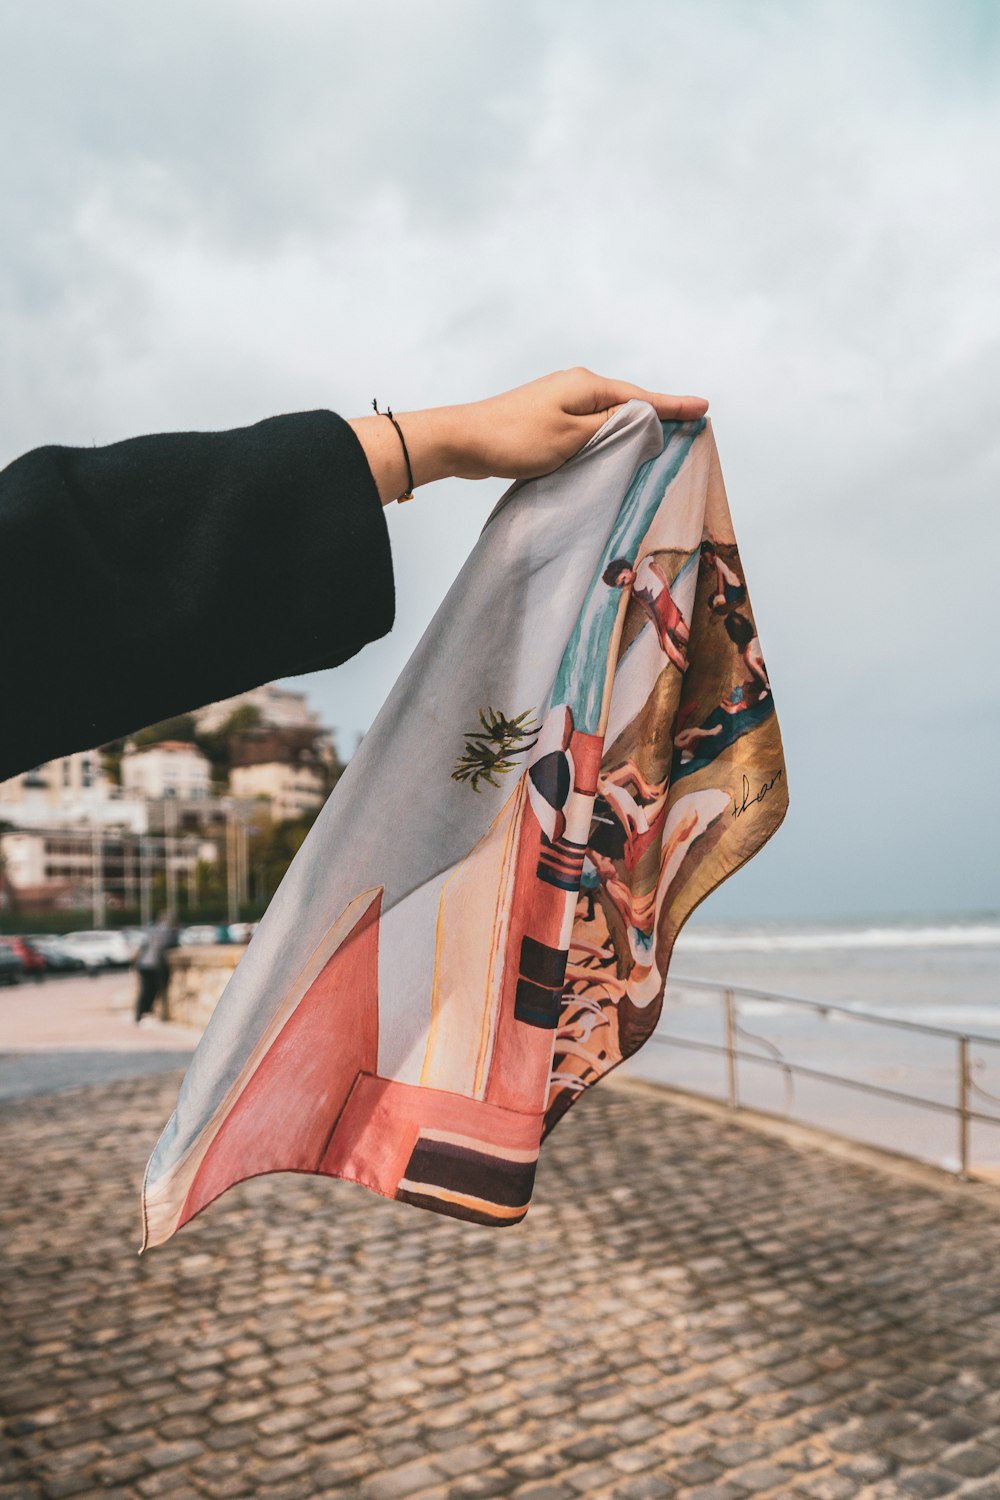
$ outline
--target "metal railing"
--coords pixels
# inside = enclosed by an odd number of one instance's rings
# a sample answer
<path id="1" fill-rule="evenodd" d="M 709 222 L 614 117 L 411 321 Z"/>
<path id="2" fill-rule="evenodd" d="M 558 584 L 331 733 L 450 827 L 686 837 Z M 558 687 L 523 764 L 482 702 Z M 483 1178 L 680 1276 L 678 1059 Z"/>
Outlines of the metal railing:
<path id="1" fill-rule="evenodd" d="M 715 980 L 671 976 L 668 990 L 679 991 L 694 989 L 718 994 L 724 1006 L 725 1043 L 721 1045 L 656 1030 L 650 1038 L 652 1042 L 724 1056 L 726 1064 L 726 1104 L 735 1110 L 745 1107 L 740 1100 L 739 1062 L 781 1070 L 785 1085 L 785 1118 L 791 1117 L 796 1076 L 831 1084 L 952 1116 L 956 1120 L 958 1167 L 950 1170 L 962 1180 L 970 1179 L 970 1128 L 975 1121 L 1000 1128 L 1000 1100 L 973 1077 L 972 1045 L 996 1048 L 1000 1065 L 1000 1037 L 958 1030 L 857 1009 L 850 1006 Z M 789 1061 L 773 1041 L 749 1031 L 741 1022 L 737 1003 L 742 997 L 802 1008 L 823 1017 L 832 1014 L 844 1016 L 855 1022 L 893 1028 L 948 1040 L 955 1046 L 956 1079 L 954 1103 Z M 739 1039 L 756 1042 L 766 1049 L 764 1054 L 742 1050 Z M 997 1113 L 987 1113 L 975 1106 L 981 1101 L 997 1106 Z M 688 1087 L 683 1091 L 707 1098 L 718 1097 Z"/>

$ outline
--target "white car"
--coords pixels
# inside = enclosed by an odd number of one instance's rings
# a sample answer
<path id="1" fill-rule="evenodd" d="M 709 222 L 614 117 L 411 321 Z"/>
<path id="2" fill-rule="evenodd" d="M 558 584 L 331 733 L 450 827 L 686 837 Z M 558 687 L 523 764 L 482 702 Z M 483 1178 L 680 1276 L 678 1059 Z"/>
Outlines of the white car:
<path id="1" fill-rule="evenodd" d="M 248 943 L 258 925 L 258 922 L 236 922 L 228 924 L 228 938 L 231 943 Z"/>
<path id="2" fill-rule="evenodd" d="M 82 961 L 86 969 L 91 972 L 110 967 L 126 967 L 131 963 L 132 951 L 126 938 L 121 932 L 112 930 L 85 930 L 67 934 L 60 939 L 63 950 Z"/>
<path id="3" fill-rule="evenodd" d="M 179 935 L 179 946 L 185 947 L 210 945 L 225 941 L 224 931 L 220 936 L 220 928 L 216 925 L 201 924 L 187 926 L 181 929 Z"/>
<path id="4" fill-rule="evenodd" d="M 134 962 L 143 944 L 145 936 L 145 931 L 142 927 L 131 926 L 118 929 L 129 948 L 130 960 Z"/>

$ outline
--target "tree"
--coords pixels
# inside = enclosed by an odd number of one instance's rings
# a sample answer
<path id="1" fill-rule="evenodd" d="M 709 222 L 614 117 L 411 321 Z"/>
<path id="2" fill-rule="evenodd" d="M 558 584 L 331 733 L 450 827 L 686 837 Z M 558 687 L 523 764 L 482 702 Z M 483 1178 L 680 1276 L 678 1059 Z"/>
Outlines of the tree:
<path id="1" fill-rule="evenodd" d="M 237 706 L 218 729 L 199 733 L 195 737 L 197 745 L 211 762 L 215 779 L 225 781 L 231 768 L 233 741 L 248 730 L 258 727 L 262 720 L 261 712 L 255 704 L 243 703 Z"/>
<path id="2" fill-rule="evenodd" d="M 479 718 L 482 730 L 467 732 L 464 754 L 456 761 L 452 774 L 452 779 L 469 782 L 472 790 L 478 792 L 481 778 L 493 786 L 501 785 L 494 776 L 510 772 L 516 765 L 511 757 L 523 754 L 535 745 L 540 725 L 525 722 L 534 710 L 528 709 L 511 720 L 489 708 L 485 712 L 480 709 Z"/>
<path id="3" fill-rule="evenodd" d="M 249 837 L 249 862 L 253 875 L 254 890 L 258 900 L 266 904 L 270 900 L 302 845 L 318 815 L 318 808 L 292 819 L 258 823 L 256 832 Z"/>
<path id="4" fill-rule="evenodd" d="M 130 736 L 137 747 L 161 743 L 168 740 L 176 740 L 193 744 L 196 738 L 194 714 L 184 713 L 169 718 L 141 729 Z"/>

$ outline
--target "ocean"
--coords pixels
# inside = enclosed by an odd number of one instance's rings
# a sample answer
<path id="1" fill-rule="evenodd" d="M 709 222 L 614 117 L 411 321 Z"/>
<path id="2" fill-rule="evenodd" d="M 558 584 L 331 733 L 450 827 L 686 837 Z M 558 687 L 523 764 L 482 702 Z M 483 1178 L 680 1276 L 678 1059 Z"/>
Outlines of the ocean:
<path id="1" fill-rule="evenodd" d="M 656 1038 L 624 1065 L 622 1071 L 725 1099 L 728 1087 L 725 1057 L 707 1049 L 725 1047 L 723 991 L 727 984 L 846 1007 L 848 1014 L 754 996 L 736 995 L 739 1099 L 744 1104 L 955 1170 L 962 1159 L 962 1131 L 952 1107 L 960 1100 L 960 1036 L 967 1036 L 968 1105 L 989 1118 L 969 1124 L 965 1157 L 971 1169 L 991 1178 L 1000 1173 L 1000 916 L 848 922 L 698 923 L 683 930 L 675 949 Z M 709 990 L 683 981 L 712 982 Z M 811 1075 L 836 1075 L 840 1083 Z"/>

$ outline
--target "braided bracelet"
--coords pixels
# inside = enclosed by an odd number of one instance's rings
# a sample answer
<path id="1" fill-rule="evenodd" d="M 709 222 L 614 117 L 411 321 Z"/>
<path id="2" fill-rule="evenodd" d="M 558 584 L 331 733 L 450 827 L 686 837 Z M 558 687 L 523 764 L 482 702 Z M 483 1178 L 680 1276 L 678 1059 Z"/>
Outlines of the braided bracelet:
<path id="1" fill-rule="evenodd" d="M 387 416 L 397 431 L 401 442 L 407 471 L 408 486 L 404 493 L 396 497 L 398 503 L 413 499 L 413 476 L 407 446 L 401 429 L 392 412 L 391 408 L 387 408 L 385 412 L 379 412 L 376 398 L 373 398 L 372 406 L 376 414 Z"/>

